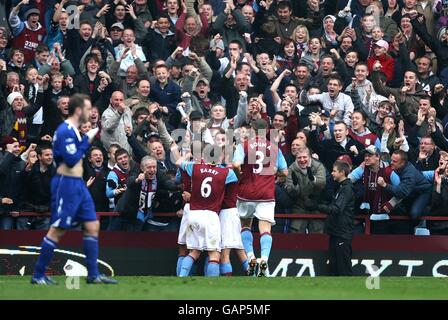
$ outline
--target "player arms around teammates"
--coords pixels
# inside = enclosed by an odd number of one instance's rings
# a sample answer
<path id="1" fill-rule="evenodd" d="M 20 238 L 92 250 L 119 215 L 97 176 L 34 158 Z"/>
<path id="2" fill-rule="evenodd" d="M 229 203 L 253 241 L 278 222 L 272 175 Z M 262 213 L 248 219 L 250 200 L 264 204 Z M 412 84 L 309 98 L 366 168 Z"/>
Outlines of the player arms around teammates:
<path id="1" fill-rule="evenodd" d="M 245 250 L 250 261 L 249 266 L 248 275 L 255 275 L 257 267 L 257 260 L 254 253 L 253 246 L 253 238 L 251 230 L 254 216 L 259 220 L 259 224 L 261 255 L 261 259 L 258 268 L 258 276 L 267 276 L 268 261 L 272 245 L 271 226 L 275 224 L 274 216 L 275 202 L 275 178 L 277 174 L 282 174 L 286 177 L 288 173 L 287 164 L 282 153 L 275 144 L 266 139 L 267 122 L 263 119 L 259 119 L 251 122 L 252 134 L 252 138 L 237 146 L 234 156 L 233 163 L 234 170 L 240 175 L 237 206 L 243 228 L 242 231 L 242 239 Z"/>
<path id="2" fill-rule="evenodd" d="M 31 280 L 31 284 L 49 285 L 57 283 L 45 274 L 45 270 L 50 263 L 57 245 L 67 230 L 79 223 L 84 223 L 84 233 L 83 244 L 88 273 L 87 283 L 100 284 L 117 284 L 115 280 L 109 279 L 99 273 L 97 262 L 98 256 L 98 243 L 99 225 L 93 200 L 83 180 L 83 171 L 82 160 L 98 130 L 93 129 L 82 137 L 78 130 L 79 125 L 89 119 L 92 107 L 88 96 L 76 94 L 70 98 L 68 116 L 67 120 L 58 127 L 54 135 L 53 146 L 54 158 L 58 166 L 56 175 L 52 178 L 51 189 L 51 226 L 42 243 L 39 257 Z"/>
<path id="3" fill-rule="evenodd" d="M 187 250 L 190 250 L 189 254 L 183 259 L 179 276 L 183 277 L 188 276 L 193 263 L 200 257 L 201 251 L 207 251 L 209 258 L 208 264 L 206 270 L 206 276 L 219 276 L 220 271 L 219 267 L 221 236 L 221 229 L 218 214 L 221 208 L 224 197 L 226 184 L 238 182 L 236 176 L 232 170 L 218 166 L 213 164 L 209 164 L 212 160 L 204 148 L 202 148 L 202 156 L 204 163 L 196 163 L 191 161 L 187 161 L 188 157 L 178 157 L 175 163 L 191 177 L 191 188 L 190 209 L 188 213 L 187 227 L 191 232 L 187 232 L 186 239 Z M 174 153 L 178 152 L 176 145 L 171 148 Z M 215 163 L 220 163 L 220 160 L 216 161 L 216 157 L 214 155 Z"/>

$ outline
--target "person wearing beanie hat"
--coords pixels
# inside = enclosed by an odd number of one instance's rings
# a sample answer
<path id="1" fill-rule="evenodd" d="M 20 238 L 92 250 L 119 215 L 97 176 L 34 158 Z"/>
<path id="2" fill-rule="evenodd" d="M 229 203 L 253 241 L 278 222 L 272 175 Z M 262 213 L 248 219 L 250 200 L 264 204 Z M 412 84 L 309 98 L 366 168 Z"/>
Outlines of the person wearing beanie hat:
<path id="1" fill-rule="evenodd" d="M 29 0 L 23 0 L 18 3 L 16 7 L 12 8 L 9 18 L 9 23 L 11 27 L 13 38 L 11 47 L 15 48 L 19 48 L 23 50 L 25 55 L 25 63 L 28 64 L 34 59 L 37 46 L 43 43 L 44 38 L 46 35 L 46 29 L 39 23 L 40 11 L 36 8 L 31 8 L 26 11 L 24 17 L 25 15 L 26 22 L 22 21 L 18 16 L 19 12 L 24 5 L 28 4 Z"/>
<path id="2" fill-rule="evenodd" d="M 337 39 L 338 35 L 335 31 L 334 29 L 334 25 L 336 20 L 336 17 L 332 15 L 328 15 L 324 17 L 322 27 L 323 25 L 323 34 L 325 41 L 326 47 L 332 48 L 338 45 L 338 41 Z"/>
<path id="3" fill-rule="evenodd" d="M 0 94 L 0 104 L 2 97 L 4 101 L 4 105 L 9 105 L 0 111 L 0 136 L 11 135 L 17 137 L 22 151 L 24 151 L 27 143 L 28 135 L 28 128 L 27 123 L 42 106 L 43 92 L 39 89 L 36 97 L 36 101 L 29 106 L 25 108 L 25 101 L 22 94 L 19 92 L 12 92 L 7 96 L 6 101 Z"/>

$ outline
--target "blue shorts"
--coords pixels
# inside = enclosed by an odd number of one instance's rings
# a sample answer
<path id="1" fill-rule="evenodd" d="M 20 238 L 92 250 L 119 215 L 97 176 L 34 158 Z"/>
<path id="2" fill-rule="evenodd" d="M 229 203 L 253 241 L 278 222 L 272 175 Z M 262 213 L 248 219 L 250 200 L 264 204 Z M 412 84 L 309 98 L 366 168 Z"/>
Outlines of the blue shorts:
<path id="1" fill-rule="evenodd" d="M 81 222 L 96 221 L 97 219 L 95 206 L 92 198 L 82 178 L 70 177 L 56 174 L 52 179 L 51 184 L 51 225 L 58 228 L 67 229 L 77 226 Z"/>

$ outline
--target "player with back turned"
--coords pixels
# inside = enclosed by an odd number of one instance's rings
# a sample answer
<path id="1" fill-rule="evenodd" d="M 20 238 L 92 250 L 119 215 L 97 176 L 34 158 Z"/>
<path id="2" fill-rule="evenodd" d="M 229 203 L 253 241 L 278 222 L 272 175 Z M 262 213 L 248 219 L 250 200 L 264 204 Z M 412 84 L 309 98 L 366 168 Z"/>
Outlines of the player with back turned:
<path id="1" fill-rule="evenodd" d="M 221 209 L 224 197 L 226 185 L 237 182 L 236 174 L 231 169 L 220 166 L 221 161 L 214 161 L 214 164 L 209 163 L 215 160 L 208 156 L 204 145 L 201 149 L 203 162 L 186 161 L 187 157 L 180 157 L 176 145 L 170 149 L 176 158 L 176 164 L 191 177 L 191 191 L 190 205 L 186 227 L 189 231 L 186 235 L 186 243 L 189 253 L 182 261 L 179 276 L 181 277 L 188 276 L 194 262 L 199 258 L 202 251 L 207 251 L 209 259 L 205 273 L 206 276 L 219 276 L 220 272 L 220 265 L 219 265 L 221 246 L 221 228 L 218 214 Z"/>
<path id="2" fill-rule="evenodd" d="M 251 125 L 253 132 L 253 137 L 238 145 L 235 151 L 233 162 L 233 166 L 236 172 L 239 173 L 238 198 L 237 206 L 243 228 L 241 233 L 243 243 L 249 262 L 248 275 L 255 275 L 257 267 L 257 260 L 254 253 L 253 246 L 253 237 L 251 232 L 253 217 L 255 217 L 259 220 L 259 224 L 261 255 L 257 276 L 266 276 L 268 271 L 268 261 L 272 245 L 271 226 L 275 224 L 274 216 L 275 202 L 275 178 L 278 173 L 288 176 L 287 165 L 281 150 L 273 143 L 266 139 L 266 132 L 268 125 L 266 121 L 262 119 L 252 121 Z"/>
<path id="3" fill-rule="evenodd" d="M 57 128 L 53 140 L 53 146 L 54 158 L 58 166 L 56 175 L 52 178 L 51 187 L 51 226 L 42 243 L 39 257 L 31 280 L 31 284 L 48 285 L 57 284 L 54 280 L 44 274 L 51 261 L 56 248 L 66 231 L 80 223 L 84 225 L 83 245 L 88 273 L 87 284 L 116 284 L 117 281 L 107 278 L 99 273 L 97 261 L 98 257 L 98 243 L 99 225 L 93 200 L 83 180 L 83 171 L 82 160 L 90 146 L 98 130 L 94 128 L 83 137 L 78 130 L 79 124 L 88 120 L 91 112 L 92 106 L 88 96 L 80 94 L 75 94 L 70 99 L 68 109 L 68 119 Z"/>

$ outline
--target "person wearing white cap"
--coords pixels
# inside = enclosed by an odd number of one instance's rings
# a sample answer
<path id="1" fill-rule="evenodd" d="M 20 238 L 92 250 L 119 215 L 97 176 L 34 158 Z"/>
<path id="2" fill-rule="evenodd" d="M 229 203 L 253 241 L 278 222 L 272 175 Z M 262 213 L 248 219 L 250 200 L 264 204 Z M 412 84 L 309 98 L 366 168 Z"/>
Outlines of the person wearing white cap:
<path id="1" fill-rule="evenodd" d="M 0 93 L 0 104 L 7 106 L 0 111 L 0 136 L 10 135 L 15 132 L 14 136 L 17 136 L 21 146 L 25 145 L 27 137 L 27 120 L 32 117 L 39 110 L 42 105 L 41 103 L 43 96 L 42 84 L 40 84 L 40 88 L 38 90 L 38 94 L 36 98 L 36 102 L 25 108 L 25 101 L 22 94 L 19 92 L 13 92 L 8 95 L 5 102 L 3 97 Z M 8 106 L 5 105 L 7 101 Z"/>
<path id="2" fill-rule="evenodd" d="M 27 64 L 34 59 L 36 49 L 38 45 L 42 43 L 46 34 L 45 28 L 39 23 L 40 10 L 36 8 L 32 8 L 26 11 L 24 15 L 26 22 L 22 21 L 19 17 L 18 14 L 22 6 L 28 4 L 30 0 L 22 0 L 17 6 L 12 9 L 9 17 L 9 21 L 13 36 L 12 47 L 23 49 L 25 56 L 25 63 Z"/>
<path id="3" fill-rule="evenodd" d="M 384 73 L 387 77 L 387 81 L 391 81 L 393 79 L 394 75 L 395 59 L 388 55 L 389 45 L 386 41 L 381 39 L 373 43 L 373 47 L 374 55 L 369 57 L 367 61 L 369 72 L 376 71 L 380 71 Z"/>

